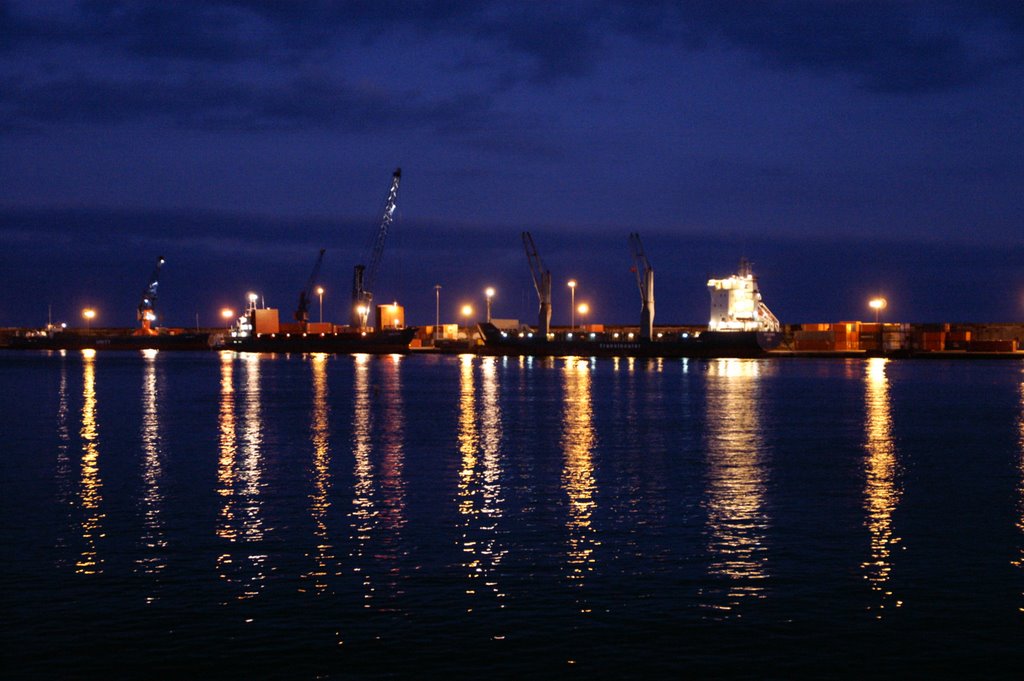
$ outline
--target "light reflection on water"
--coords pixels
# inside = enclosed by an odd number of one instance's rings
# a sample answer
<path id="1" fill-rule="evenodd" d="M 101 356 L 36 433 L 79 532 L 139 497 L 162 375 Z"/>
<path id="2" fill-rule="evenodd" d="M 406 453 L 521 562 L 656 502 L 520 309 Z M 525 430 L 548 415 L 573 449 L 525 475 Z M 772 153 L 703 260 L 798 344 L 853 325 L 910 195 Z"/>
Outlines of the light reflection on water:
<path id="1" fill-rule="evenodd" d="M 600 546 L 597 529 L 593 525 L 593 517 L 597 502 L 595 498 L 597 490 L 592 455 L 596 440 L 593 418 L 590 363 L 582 358 L 571 357 L 564 360 L 563 372 L 564 392 L 562 436 L 561 440 L 564 456 L 562 484 L 568 497 L 568 516 L 566 520 L 568 535 L 567 562 L 569 583 L 578 588 L 583 588 L 588 576 L 594 571 L 597 559 L 593 552 Z M 582 612 L 590 612 L 590 606 L 579 595 L 577 602 Z"/>
<path id="2" fill-rule="evenodd" d="M 352 411 L 352 445 L 354 482 L 352 506 L 349 516 L 351 548 L 349 556 L 353 572 L 361 575 L 362 580 L 364 607 L 369 609 L 375 592 L 368 554 L 368 545 L 375 536 L 378 522 L 374 476 L 370 458 L 372 450 L 371 433 L 373 416 L 370 404 L 369 375 L 370 355 L 355 355 L 354 362 Z"/>
<path id="3" fill-rule="evenodd" d="M 720 359 L 708 363 L 706 378 L 706 425 L 707 486 L 705 492 L 707 550 L 709 559 L 708 574 L 717 581 L 703 591 L 709 598 L 703 605 L 728 617 L 744 600 L 765 598 L 765 580 L 769 577 L 767 536 L 770 520 L 765 505 L 768 464 L 765 459 L 760 386 L 762 363 L 756 360 Z"/>
<path id="4" fill-rule="evenodd" d="M 902 601 L 895 597 L 888 584 L 893 569 L 892 550 L 901 540 L 894 532 L 892 516 L 900 500 L 901 492 L 897 484 L 898 474 L 897 452 L 893 441 L 889 383 L 886 373 L 888 360 L 884 358 L 868 358 L 865 370 L 865 447 L 867 455 L 865 462 L 865 522 L 870 535 L 871 559 L 861 564 L 866 579 L 879 598 L 871 607 L 877 610 L 876 616 L 881 617 L 884 609 L 890 605 L 894 607 L 902 607 Z"/>
<path id="5" fill-rule="evenodd" d="M 142 412 L 140 435 L 142 454 L 142 476 L 143 490 L 140 504 L 143 520 L 143 534 L 141 540 L 143 555 L 136 560 L 136 569 L 146 574 L 157 574 L 166 567 L 165 551 L 167 544 L 164 534 L 164 524 L 161 512 L 164 496 L 161 488 L 162 466 L 161 458 L 162 440 L 159 415 L 159 398 L 160 388 L 156 364 L 157 350 L 143 351 Z M 156 598 L 150 595 L 147 600 L 151 602 Z"/>
<path id="6" fill-rule="evenodd" d="M 260 393 L 260 355 L 253 353 L 241 353 L 237 355 L 244 369 L 241 433 L 237 428 L 237 405 L 233 374 L 235 354 L 228 352 L 221 352 L 220 452 L 218 474 L 219 493 L 223 499 L 216 535 L 229 542 L 216 562 L 220 577 L 237 588 L 236 599 L 245 600 L 257 596 L 265 585 L 268 555 L 261 553 L 264 534 L 261 493 L 263 487 L 261 465 L 262 427 Z"/>
<path id="7" fill-rule="evenodd" d="M 79 502 L 83 515 L 81 523 L 81 532 L 83 547 L 76 565 L 76 572 L 88 575 L 103 573 L 103 558 L 99 555 L 98 541 L 105 536 L 102 529 L 104 514 L 100 508 L 102 501 L 102 482 L 99 465 L 100 461 L 95 368 L 95 350 L 83 350 L 83 398 L 80 435 L 82 442 L 81 476 L 80 485 Z"/>
<path id="8" fill-rule="evenodd" d="M 503 513 L 503 501 L 501 489 L 501 411 L 499 401 L 500 386 L 495 357 L 480 359 L 481 388 L 481 403 L 478 411 L 476 404 L 475 359 L 473 355 L 462 355 L 460 361 L 459 434 L 460 469 L 457 493 L 462 535 L 463 566 L 467 581 L 465 592 L 471 599 L 465 608 L 471 613 L 477 603 L 476 596 L 490 594 L 496 601 L 498 608 L 503 608 L 505 595 L 499 583 L 501 563 L 507 551 L 499 539 L 499 527 Z"/>
<path id="9" fill-rule="evenodd" d="M 63 568 L 69 563 L 66 552 L 68 545 L 68 534 L 72 533 L 71 526 L 70 510 L 74 502 L 74 496 L 70 450 L 70 435 L 67 374 L 67 363 L 62 353 L 58 387 L 58 400 L 56 418 L 57 445 L 55 474 L 57 491 L 56 500 L 60 507 L 64 509 L 62 520 L 62 529 L 56 538 L 55 545 L 59 549 L 56 563 Z"/>
<path id="10" fill-rule="evenodd" d="M 301 577 L 311 583 L 313 592 L 322 596 L 329 586 L 328 580 L 334 556 L 327 521 L 327 515 L 330 507 L 331 477 L 330 427 L 329 422 L 330 411 L 328 397 L 327 371 L 328 355 L 317 353 L 308 357 L 312 374 L 313 402 L 310 430 L 310 437 L 313 450 L 312 470 L 313 474 L 313 490 L 309 497 L 309 512 L 314 524 L 315 554 L 306 554 L 313 559 L 314 566 Z M 299 587 L 304 592 L 306 587 Z"/>
<path id="11" fill-rule="evenodd" d="M 354 360 L 352 431 L 353 437 L 354 478 L 353 503 L 349 518 L 351 535 L 350 561 L 354 572 L 360 575 L 363 589 L 363 607 L 388 612 L 398 611 L 401 606 L 401 566 L 408 549 L 402 543 L 402 531 L 406 523 L 405 512 L 404 452 L 405 422 L 401 377 L 402 356 L 396 355 L 374 359 L 368 355 L 355 355 Z M 371 368 L 379 370 L 376 382 L 372 382 Z"/>

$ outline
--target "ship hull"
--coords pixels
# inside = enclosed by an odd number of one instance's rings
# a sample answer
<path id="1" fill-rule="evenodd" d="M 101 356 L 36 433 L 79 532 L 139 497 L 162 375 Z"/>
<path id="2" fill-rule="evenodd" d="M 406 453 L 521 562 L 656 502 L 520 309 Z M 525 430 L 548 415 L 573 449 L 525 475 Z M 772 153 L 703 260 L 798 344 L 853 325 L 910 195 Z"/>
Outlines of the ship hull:
<path id="1" fill-rule="evenodd" d="M 407 353 L 417 328 L 363 332 L 347 332 L 328 334 L 262 334 L 245 337 L 227 337 L 221 349 L 233 350 L 241 352 L 288 353 L 386 354 Z"/>
<path id="2" fill-rule="evenodd" d="M 96 350 L 119 351 L 159 350 L 169 350 L 210 351 L 212 338 L 210 333 L 191 333 L 148 335 L 116 334 L 82 334 L 63 332 L 49 335 L 17 336 L 10 337 L 5 347 L 12 349 L 37 350 Z"/>
<path id="3" fill-rule="evenodd" d="M 743 358 L 762 357 L 782 343 L 782 333 L 745 331 L 717 331 L 688 336 L 647 341 L 617 339 L 604 334 L 585 334 L 570 339 L 567 334 L 548 340 L 505 334 L 492 325 L 482 324 L 480 328 L 485 341 L 477 350 L 478 354 L 494 355 L 561 356 L 696 358 Z"/>

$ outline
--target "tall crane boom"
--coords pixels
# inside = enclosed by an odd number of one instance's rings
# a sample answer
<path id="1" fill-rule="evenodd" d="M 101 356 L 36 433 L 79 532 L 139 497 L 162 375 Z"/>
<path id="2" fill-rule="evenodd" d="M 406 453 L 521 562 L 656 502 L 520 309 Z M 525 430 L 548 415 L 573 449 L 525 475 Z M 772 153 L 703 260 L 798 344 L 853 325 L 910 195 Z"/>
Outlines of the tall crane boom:
<path id="1" fill-rule="evenodd" d="M 640 334 L 642 339 L 651 340 L 653 335 L 654 306 L 654 271 L 646 256 L 638 233 L 632 233 L 628 236 L 633 258 L 633 269 L 635 273 L 642 303 L 641 314 Z"/>
<path id="2" fill-rule="evenodd" d="M 308 322 L 308 308 L 313 292 L 313 287 L 316 282 L 324 257 L 326 249 L 321 248 L 309 279 L 305 288 L 300 292 L 298 306 L 294 316 L 296 320 L 302 325 L 304 330 Z"/>
<path id="3" fill-rule="evenodd" d="M 360 328 L 365 327 L 371 307 L 376 276 L 379 268 L 389 227 L 393 221 L 402 169 L 398 168 L 393 174 L 390 190 L 385 200 L 381 219 L 368 260 L 368 264 L 357 264 L 354 269 L 352 292 L 352 324 Z"/>
<path id="4" fill-rule="evenodd" d="M 149 278 L 148 283 L 142 293 L 137 309 L 137 318 L 140 323 L 140 328 L 135 332 L 139 335 L 156 335 L 157 331 L 151 327 L 157 318 L 156 311 L 160 270 L 165 261 L 164 257 L 158 257 L 153 271 Z"/>
<path id="5" fill-rule="evenodd" d="M 539 300 L 538 332 L 542 334 L 542 338 L 546 340 L 550 332 L 550 323 L 552 315 L 551 292 L 551 273 L 546 268 L 540 257 L 530 233 L 523 231 L 522 236 L 525 251 L 528 259 L 533 281 Z"/>

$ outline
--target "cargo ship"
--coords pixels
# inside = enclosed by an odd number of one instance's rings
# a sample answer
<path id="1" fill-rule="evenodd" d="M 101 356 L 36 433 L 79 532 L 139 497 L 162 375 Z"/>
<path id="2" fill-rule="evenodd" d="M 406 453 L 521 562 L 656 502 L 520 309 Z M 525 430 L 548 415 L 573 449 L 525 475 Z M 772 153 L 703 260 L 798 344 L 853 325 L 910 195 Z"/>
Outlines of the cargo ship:
<path id="1" fill-rule="evenodd" d="M 710 279 L 707 284 L 711 297 L 711 314 L 707 327 L 693 332 L 653 333 L 652 315 L 646 315 L 647 333 L 643 328 L 637 333 L 608 333 L 603 330 L 589 329 L 540 333 L 532 329 L 502 329 L 491 323 L 479 324 L 479 330 L 484 342 L 477 350 L 478 354 L 495 355 L 573 356 L 689 357 L 698 358 L 743 358 L 762 357 L 782 343 L 783 335 L 779 321 L 763 301 L 756 279 L 747 260 L 741 260 L 738 273 L 723 279 Z"/>
<path id="2" fill-rule="evenodd" d="M 302 322 L 281 323 L 278 309 L 256 307 L 255 297 L 251 297 L 249 307 L 237 320 L 220 344 L 220 348 L 242 352 L 285 353 L 342 353 L 391 354 L 408 352 L 418 328 L 404 326 L 404 309 L 396 303 L 377 306 L 377 318 L 381 328 L 342 326 L 321 322 Z"/>
<path id="3" fill-rule="evenodd" d="M 318 333 L 263 333 L 244 336 L 226 336 L 220 349 L 244 352 L 283 353 L 294 353 L 391 354 L 408 352 L 417 330 L 414 326 L 400 329 L 366 330 L 346 330 Z"/>

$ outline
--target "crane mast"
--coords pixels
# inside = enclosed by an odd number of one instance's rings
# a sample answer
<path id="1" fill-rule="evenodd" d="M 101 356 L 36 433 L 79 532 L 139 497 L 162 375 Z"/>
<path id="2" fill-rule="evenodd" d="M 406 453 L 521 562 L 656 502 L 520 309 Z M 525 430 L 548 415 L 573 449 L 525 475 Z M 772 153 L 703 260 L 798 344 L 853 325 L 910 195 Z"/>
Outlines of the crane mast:
<path id="1" fill-rule="evenodd" d="M 300 324 L 305 332 L 308 322 L 308 310 L 313 291 L 313 287 L 316 282 L 324 257 L 326 249 L 321 248 L 309 279 L 305 288 L 300 292 L 298 306 L 296 311 L 293 316 Z"/>
<path id="2" fill-rule="evenodd" d="M 157 331 L 153 328 L 153 323 L 157 320 L 156 309 L 160 270 L 165 261 L 164 257 L 158 257 L 153 271 L 149 278 L 149 282 L 142 292 L 139 304 L 137 308 L 137 318 L 141 326 L 135 331 L 135 335 L 156 335 Z"/>
<path id="3" fill-rule="evenodd" d="M 522 232 L 522 238 L 534 284 L 539 300 L 538 330 L 546 341 L 550 332 L 550 323 L 552 315 L 551 292 L 551 273 L 546 268 L 539 255 L 530 232 Z"/>
<path id="4" fill-rule="evenodd" d="M 351 315 L 352 325 L 365 329 L 371 308 L 376 277 L 382 256 L 389 227 L 393 221 L 402 169 L 398 168 L 393 174 L 391 186 L 384 204 L 381 221 L 378 227 L 367 264 L 357 264 L 354 269 L 352 291 L 352 308 Z"/>
<path id="5" fill-rule="evenodd" d="M 646 256 L 638 233 L 630 233 L 629 239 L 633 260 L 633 266 L 642 302 L 641 314 L 640 333 L 641 338 L 645 340 L 651 340 L 653 335 L 653 325 L 655 305 L 654 300 L 654 271 Z"/>

